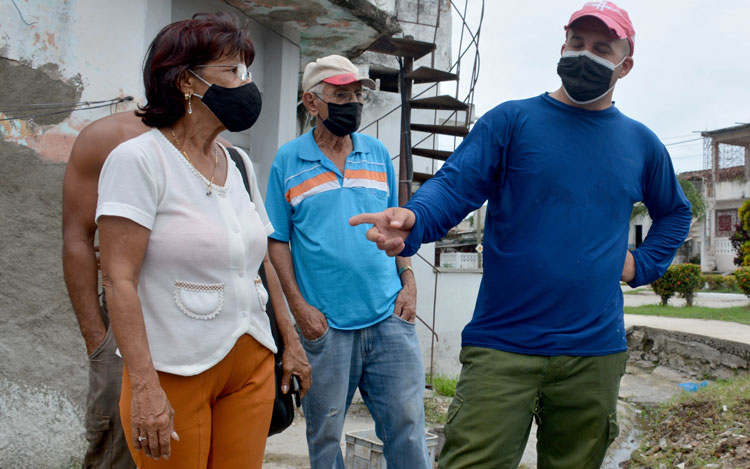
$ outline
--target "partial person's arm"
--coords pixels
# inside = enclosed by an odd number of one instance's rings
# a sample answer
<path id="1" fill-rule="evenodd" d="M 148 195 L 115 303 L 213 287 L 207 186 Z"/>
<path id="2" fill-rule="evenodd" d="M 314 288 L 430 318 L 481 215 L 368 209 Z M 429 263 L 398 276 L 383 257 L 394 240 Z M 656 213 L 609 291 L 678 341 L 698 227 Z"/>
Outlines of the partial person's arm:
<path id="1" fill-rule="evenodd" d="M 132 442 L 137 450 L 143 448 L 146 454 L 154 458 L 170 457 L 170 437 L 177 439 L 174 430 L 174 412 L 161 386 L 151 357 L 141 305 L 137 291 L 138 278 L 142 261 L 146 251 L 150 230 L 124 217 L 102 216 L 99 221 L 102 273 L 102 282 L 106 293 L 112 328 L 129 377 L 132 394 L 131 410 L 132 432 Z M 147 441 L 141 442 L 138 437 L 146 437 Z"/>
<path id="2" fill-rule="evenodd" d="M 94 247 L 95 241 L 96 225 L 94 220 L 97 202 L 97 188 L 100 170 L 107 155 L 101 147 L 102 142 L 97 140 L 95 133 L 88 128 L 83 130 L 74 143 L 66 169 L 63 181 L 62 226 L 63 232 L 63 269 L 65 282 L 89 356 L 101 344 L 106 334 L 106 328 L 101 313 L 98 292 L 98 271 L 96 255 Z"/>
<path id="3" fill-rule="evenodd" d="M 310 366 L 291 319 L 283 293 L 281 284 L 274 268 L 267 254 L 264 259 L 264 265 L 269 292 L 269 296 L 273 306 L 277 327 L 284 343 L 282 387 L 282 391 L 285 395 L 289 389 L 289 383 L 293 374 L 300 378 L 300 397 L 304 397 L 312 383 Z"/>
<path id="4" fill-rule="evenodd" d="M 313 340 L 322 336 L 328 328 L 328 323 L 325 317 L 320 311 L 305 300 L 298 286 L 292 262 L 292 255 L 288 243 L 269 238 L 268 252 L 279 279 L 292 312 L 303 336 L 309 340 Z"/>
<path id="5" fill-rule="evenodd" d="M 416 301 L 417 291 L 414 273 L 411 267 L 411 260 L 407 257 L 396 257 L 396 264 L 399 274 L 400 280 L 402 284 L 402 288 L 398 295 L 395 303 L 394 314 L 407 321 L 414 322 L 416 317 Z"/>
<path id="6" fill-rule="evenodd" d="M 677 179 L 667 149 L 657 141 L 655 150 L 644 171 L 643 180 L 643 201 L 653 222 L 645 239 L 639 248 L 632 251 L 634 274 L 632 279 L 628 282 L 631 288 L 650 283 L 662 276 L 670 264 L 677 250 L 684 242 L 689 232 L 692 215 L 691 207 Z"/>
<path id="7" fill-rule="evenodd" d="M 291 251 L 289 245 L 292 226 L 292 209 L 290 203 L 286 199 L 285 194 L 283 161 L 284 157 L 280 152 L 271 168 L 268 180 L 265 202 L 265 207 L 274 231 L 268 238 L 268 253 L 280 281 L 292 313 L 303 336 L 310 341 L 322 336 L 328 328 L 328 321 L 321 312 L 306 301 L 299 288 L 294 271 Z"/>
<path id="8" fill-rule="evenodd" d="M 389 255 L 411 256 L 416 253 L 423 242 L 431 242 L 441 238 L 470 212 L 481 206 L 500 185 L 501 171 L 505 157 L 503 139 L 484 119 L 480 119 L 469 134 L 434 177 L 425 182 L 404 207 L 393 207 L 377 214 L 358 215 L 349 219 L 352 225 L 370 223 L 374 225 L 366 236 Z M 507 132 L 504 114 L 499 112 L 494 115 L 493 127 L 498 127 L 497 132 Z"/>

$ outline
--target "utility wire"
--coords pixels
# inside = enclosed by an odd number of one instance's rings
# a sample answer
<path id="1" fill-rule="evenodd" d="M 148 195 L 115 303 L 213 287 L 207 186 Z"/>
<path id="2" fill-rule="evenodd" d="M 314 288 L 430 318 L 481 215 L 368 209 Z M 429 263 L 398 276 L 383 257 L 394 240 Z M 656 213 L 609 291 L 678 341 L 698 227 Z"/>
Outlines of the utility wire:
<path id="1" fill-rule="evenodd" d="M 37 24 L 37 22 L 35 21 L 31 23 L 27 22 L 24 17 L 16 3 L 15 0 L 11 0 L 11 1 L 18 13 L 20 18 L 27 26 L 31 26 L 35 24 Z"/>
<path id="2" fill-rule="evenodd" d="M 703 137 L 699 137 L 691 139 L 675 142 L 665 144 L 665 146 L 672 146 L 681 144 L 686 143 L 699 141 L 703 140 Z"/>
<path id="3" fill-rule="evenodd" d="M 5 106 L 0 103 L 0 112 L 5 112 L 9 111 L 14 112 L 19 112 L 42 109 L 50 109 L 64 107 L 75 107 L 95 105 L 105 103 L 110 103 L 120 99 L 130 101 L 133 97 L 128 96 L 121 98 L 115 98 L 106 100 L 58 103 L 37 103 L 18 105 L 13 105 Z"/>
<path id="4" fill-rule="evenodd" d="M 14 120 L 32 120 L 35 118 L 61 114 L 77 111 L 101 108 L 106 107 L 133 100 L 133 96 L 124 96 L 126 97 L 114 98 L 109 100 L 88 102 L 72 103 L 72 108 L 46 113 L 37 114 L 29 116 L 13 116 L 0 119 L 0 122 Z M 51 109 L 55 107 L 60 107 L 58 102 L 56 106 L 49 106 L 45 109 Z M 78 107 L 80 106 L 87 106 L 85 107 Z"/>

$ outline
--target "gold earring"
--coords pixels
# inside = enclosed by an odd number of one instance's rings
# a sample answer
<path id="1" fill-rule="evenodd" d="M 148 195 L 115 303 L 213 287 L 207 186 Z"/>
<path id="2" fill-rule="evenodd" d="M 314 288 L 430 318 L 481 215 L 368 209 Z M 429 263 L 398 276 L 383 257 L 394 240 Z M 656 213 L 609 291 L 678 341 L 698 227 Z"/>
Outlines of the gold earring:
<path id="1" fill-rule="evenodd" d="M 192 114 L 192 108 L 191 103 L 192 93 L 185 93 L 185 98 L 188 104 L 188 114 Z"/>

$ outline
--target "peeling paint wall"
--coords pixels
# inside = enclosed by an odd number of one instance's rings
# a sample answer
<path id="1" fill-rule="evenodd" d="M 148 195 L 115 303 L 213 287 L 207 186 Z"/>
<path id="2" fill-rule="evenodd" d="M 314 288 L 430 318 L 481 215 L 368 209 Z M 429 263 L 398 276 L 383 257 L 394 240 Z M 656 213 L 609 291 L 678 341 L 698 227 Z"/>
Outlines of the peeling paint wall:
<path id="1" fill-rule="evenodd" d="M 142 94 L 141 78 L 137 72 L 140 68 L 144 49 L 144 36 L 149 5 L 157 0 L 132 0 L 128 2 L 85 0 L 58 1 L 54 0 L 22 1 L 16 2 L 23 17 L 30 25 L 25 24 L 11 2 L 0 3 L 0 39 L 4 45 L 0 52 L 0 59 L 4 61 L 2 83 L 12 83 L 6 94 L 0 95 L 0 104 L 7 106 L 30 103 L 71 102 L 70 100 L 96 101 L 131 95 L 139 98 Z M 108 107 L 59 115 L 53 121 L 43 118 L 26 121 L 0 121 L 0 137 L 33 149 L 45 160 L 60 162 L 66 161 L 72 142 L 79 131 L 90 121 L 110 113 Z"/>

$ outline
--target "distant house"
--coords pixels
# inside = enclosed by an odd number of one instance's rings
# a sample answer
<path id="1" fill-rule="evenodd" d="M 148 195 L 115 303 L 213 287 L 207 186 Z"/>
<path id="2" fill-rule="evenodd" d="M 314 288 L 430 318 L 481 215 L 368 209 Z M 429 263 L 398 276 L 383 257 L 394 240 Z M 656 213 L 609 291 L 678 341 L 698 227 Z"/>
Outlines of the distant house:
<path id="1" fill-rule="evenodd" d="M 691 233 L 694 243 L 699 244 L 702 271 L 732 272 L 736 267 L 733 262 L 735 255 L 730 242 L 730 238 L 738 221 L 738 209 L 744 201 L 750 199 L 750 132 L 750 123 L 737 126 L 703 132 L 704 142 L 704 170 L 681 173 L 680 176 L 692 181 L 700 188 L 706 203 L 706 211 L 703 220 L 695 224 Z"/>

